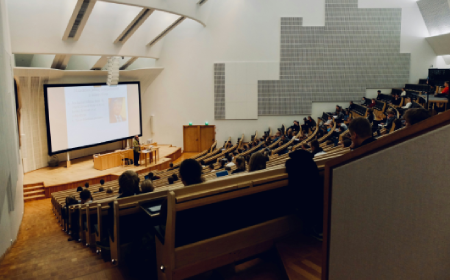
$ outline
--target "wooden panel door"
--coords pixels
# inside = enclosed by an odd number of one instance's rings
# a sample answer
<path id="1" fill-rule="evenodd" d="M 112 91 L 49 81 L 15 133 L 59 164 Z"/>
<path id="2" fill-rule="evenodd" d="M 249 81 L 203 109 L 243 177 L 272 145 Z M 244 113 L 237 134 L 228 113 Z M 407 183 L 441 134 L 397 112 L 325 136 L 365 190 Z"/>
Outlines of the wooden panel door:
<path id="1" fill-rule="evenodd" d="M 197 126 L 184 126 L 183 133 L 184 148 L 184 152 L 199 152 L 199 137 L 200 139 L 199 131 L 199 127 Z"/>
<path id="2" fill-rule="evenodd" d="M 215 140 L 215 126 L 206 126 L 206 125 L 200 127 L 200 147 L 199 152 L 209 149 L 214 142 Z"/>

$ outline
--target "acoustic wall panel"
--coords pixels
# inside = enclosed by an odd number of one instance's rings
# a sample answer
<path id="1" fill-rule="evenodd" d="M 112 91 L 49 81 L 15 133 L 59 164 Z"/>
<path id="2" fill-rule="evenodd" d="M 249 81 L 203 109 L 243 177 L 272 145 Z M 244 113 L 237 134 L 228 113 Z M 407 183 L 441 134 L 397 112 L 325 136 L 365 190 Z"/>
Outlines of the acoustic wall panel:
<path id="1" fill-rule="evenodd" d="M 214 106 L 215 110 L 215 119 L 225 119 L 225 64 L 223 63 L 216 63 L 214 66 L 214 88 L 215 86 L 214 92 L 215 102 Z"/>
<path id="2" fill-rule="evenodd" d="M 430 35 L 431 36 L 435 36 L 450 33 L 450 8 L 448 0 L 421 0 L 416 2 L 417 3 L 421 12 Z"/>
<path id="3" fill-rule="evenodd" d="M 339 102 L 359 99 L 365 94 L 366 88 L 385 88 L 400 87 L 409 81 L 410 61 L 410 54 L 400 54 L 401 19 L 401 9 L 358 9 L 358 0 L 326 0 L 326 14 L 324 27 L 317 26 L 307 27 L 303 26 L 302 18 L 281 18 L 281 26 L 280 79 L 276 81 L 261 80 L 258 84 L 258 115 L 300 115 L 311 114 L 312 101 Z"/>

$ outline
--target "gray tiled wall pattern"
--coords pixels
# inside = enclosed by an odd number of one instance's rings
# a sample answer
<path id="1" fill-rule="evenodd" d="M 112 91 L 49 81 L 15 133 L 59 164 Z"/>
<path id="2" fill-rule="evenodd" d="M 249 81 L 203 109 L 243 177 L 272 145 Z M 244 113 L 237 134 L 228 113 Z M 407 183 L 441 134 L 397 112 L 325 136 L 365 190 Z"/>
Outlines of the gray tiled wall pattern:
<path id="1" fill-rule="evenodd" d="M 281 48 L 280 81 L 258 81 L 258 115 L 287 115 L 310 114 L 312 109 L 312 101 L 318 101 L 337 102 L 341 101 L 358 100 L 365 95 L 366 88 L 385 88 L 400 87 L 409 81 L 410 63 L 410 54 L 400 54 L 401 18 L 401 9 L 358 9 L 358 0 L 326 0 L 326 9 L 325 26 L 321 27 L 317 26 L 307 27 L 303 26 L 302 18 L 281 18 Z"/>
<path id="2" fill-rule="evenodd" d="M 214 83 L 215 91 L 214 89 L 215 105 L 215 119 L 225 119 L 225 64 L 223 63 L 218 63 L 214 64 Z"/>
<path id="3" fill-rule="evenodd" d="M 421 0 L 417 2 L 417 3 L 424 19 L 426 25 L 431 36 L 446 34 L 450 32 L 450 8 L 448 0 Z"/>

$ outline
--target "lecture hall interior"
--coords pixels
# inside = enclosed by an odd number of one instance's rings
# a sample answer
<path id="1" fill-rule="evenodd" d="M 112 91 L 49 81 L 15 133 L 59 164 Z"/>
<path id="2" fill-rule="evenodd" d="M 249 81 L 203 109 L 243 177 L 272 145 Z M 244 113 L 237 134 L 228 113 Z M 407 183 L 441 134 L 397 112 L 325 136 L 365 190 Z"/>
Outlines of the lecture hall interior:
<path id="1" fill-rule="evenodd" d="M 446 178 L 450 159 L 450 0 L 0 0 L 0 280 L 56 279 L 91 280 L 115 279 L 202 280 L 381 280 L 450 279 L 450 185 Z"/>

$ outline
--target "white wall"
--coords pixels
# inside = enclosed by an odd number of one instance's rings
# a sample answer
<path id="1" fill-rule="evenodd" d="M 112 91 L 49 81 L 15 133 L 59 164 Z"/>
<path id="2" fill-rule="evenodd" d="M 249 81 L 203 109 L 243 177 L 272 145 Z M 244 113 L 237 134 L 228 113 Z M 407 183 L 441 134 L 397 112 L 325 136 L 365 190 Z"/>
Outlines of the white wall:
<path id="1" fill-rule="evenodd" d="M 0 0 L 0 105 L 0 203 L 0 256 L 2 256 L 11 245 L 17 237 L 24 210 L 23 193 L 23 172 L 20 163 L 20 156 L 18 142 L 17 124 L 15 110 L 14 87 L 13 89 L 12 57 L 9 28 L 6 3 L 5 0 Z M 9 178 L 11 178 L 11 189 L 7 189 Z"/>
<path id="2" fill-rule="evenodd" d="M 230 136 L 235 140 L 242 133 L 249 136 L 257 129 L 260 133 L 269 127 L 275 128 L 283 124 L 290 124 L 295 119 L 301 119 L 305 116 L 288 116 L 260 117 L 256 120 L 214 120 L 214 95 L 213 62 L 235 62 L 244 61 L 249 62 L 280 61 L 280 17 L 303 17 L 304 26 L 324 26 L 325 1 L 291 0 L 268 1 L 254 0 L 241 1 L 237 0 L 220 1 L 210 0 L 212 6 L 210 16 L 205 29 L 192 21 L 186 21 L 166 37 L 157 65 L 163 66 L 165 70 L 149 88 L 143 97 L 145 103 L 143 119 L 154 114 L 154 135 L 150 135 L 150 129 L 144 129 L 144 138 L 151 138 L 160 143 L 170 143 L 181 147 L 183 141 L 182 126 L 191 121 L 195 124 L 202 124 L 206 121 L 218 128 L 216 138 L 219 142 Z M 418 79 L 427 77 L 428 67 L 435 63 L 436 56 L 425 40 L 427 30 L 415 0 L 385 0 L 379 1 L 359 0 L 360 8 L 375 8 L 394 7 L 403 9 L 401 47 L 400 52 L 411 53 L 411 71 L 410 82 L 417 83 Z M 319 117 L 325 109 L 333 111 L 336 102 L 313 104 L 313 118 Z M 367 96 L 372 96 L 373 92 L 369 91 Z"/>

